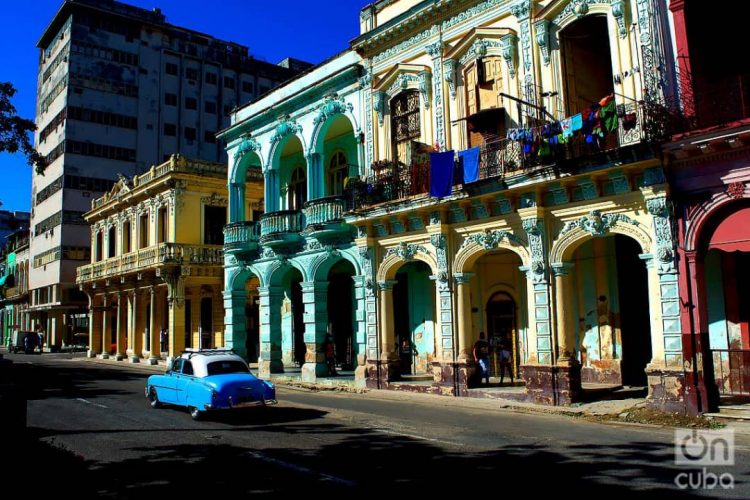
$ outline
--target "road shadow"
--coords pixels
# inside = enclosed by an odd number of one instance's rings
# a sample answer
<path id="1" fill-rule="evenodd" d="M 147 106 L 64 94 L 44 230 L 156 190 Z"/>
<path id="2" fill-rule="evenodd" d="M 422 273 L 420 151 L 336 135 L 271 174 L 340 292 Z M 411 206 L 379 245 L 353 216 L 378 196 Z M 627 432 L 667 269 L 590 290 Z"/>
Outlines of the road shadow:
<path id="1" fill-rule="evenodd" d="M 215 494 L 283 498 L 297 494 L 355 495 L 361 499 L 382 496 L 441 496 L 452 490 L 459 496 L 504 491 L 509 494 L 511 481 L 516 495 L 558 495 L 564 490 L 586 498 L 595 496 L 619 498 L 626 494 L 668 499 L 698 497 L 692 492 L 679 490 L 674 484 L 675 475 L 683 470 L 673 465 L 673 450 L 660 444 L 638 441 L 618 446 L 571 446 L 562 454 L 545 444 L 503 446 L 485 452 L 443 447 L 420 439 L 386 434 L 373 429 L 352 428 L 334 424 L 315 425 L 301 422 L 282 424 L 277 422 L 261 429 L 285 437 L 284 443 L 290 443 L 289 436 L 324 437 L 328 444 L 311 448 L 309 439 L 304 446 L 289 446 L 270 438 L 265 448 L 248 448 L 232 442 L 232 433 L 258 430 L 252 428 L 200 429 L 206 439 L 201 443 L 130 447 L 120 451 L 137 457 L 88 462 L 36 438 L 17 454 L 21 462 L 56 464 L 38 487 L 52 489 L 59 495 L 68 490 L 79 498 L 147 498 L 184 496 L 192 498 Z M 145 434 L 162 430 L 143 430 Z"/>

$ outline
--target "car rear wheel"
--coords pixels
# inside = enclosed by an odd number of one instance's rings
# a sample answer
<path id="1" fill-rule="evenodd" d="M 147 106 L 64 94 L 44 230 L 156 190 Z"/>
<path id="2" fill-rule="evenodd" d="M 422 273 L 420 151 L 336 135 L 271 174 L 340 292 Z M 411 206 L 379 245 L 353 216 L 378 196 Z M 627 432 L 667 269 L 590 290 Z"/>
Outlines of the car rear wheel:
<path id="1" fill-rule="evenodd" d="M 203 413 L 199 411 L 197 407 L 191 406 L 188 409 L 193 420 L 197 420 L 195 421 L 201 420 Z"/>
<path id="2" fill-rule="evenodd" d="M 161 405 L 157 395 L 156 389 L 152 387 L 149 391 L 148 395 L 148 399 L 151 407 L 155 409 L 160 407 Z"/>

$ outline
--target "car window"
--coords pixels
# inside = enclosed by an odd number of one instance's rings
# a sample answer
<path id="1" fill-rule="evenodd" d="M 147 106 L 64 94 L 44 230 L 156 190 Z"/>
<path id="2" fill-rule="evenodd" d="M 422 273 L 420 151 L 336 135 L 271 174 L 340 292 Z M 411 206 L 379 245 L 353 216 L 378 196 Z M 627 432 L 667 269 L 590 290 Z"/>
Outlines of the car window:
<path id="1" fill-rule="evenodd" d="M 172 367 L 172 371 L 176 373 L 180 373 L 183 360 L 182 358 L 178 358 L 174 360 Z"/>
<path id="2" fill-rule="evenodd" d="M 188 360 L 185 360 L 182 369 L 182 373 L 186 375 L 192 375 L 194 374 L 193 369 L 192 362 Z"/>
<path id="3" fill-rule="evenodd" d="M 248 373 L 249 371 L 247 364 L 242 361 L 236 360 L 226 360 L 222 361 L 216 361 L 212 362 L 207 365 L 207 375 L 214 375 L 234 373 Z"/>

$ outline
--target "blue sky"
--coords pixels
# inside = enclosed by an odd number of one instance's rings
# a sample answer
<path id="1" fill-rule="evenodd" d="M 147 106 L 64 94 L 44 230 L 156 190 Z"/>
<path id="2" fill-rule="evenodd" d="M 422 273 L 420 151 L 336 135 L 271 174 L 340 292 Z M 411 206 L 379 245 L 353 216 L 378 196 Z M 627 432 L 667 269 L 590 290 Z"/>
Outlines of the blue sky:
<path id="1" fill-rule="evenodd" d="M 273 63 L 290 56 L 316 63 L 347 47 L 349 40 L 357 36 L 359 27 L 359 10 L 372 0 L 221 0 L 213 2 L 202 0 L 126 0 L 127 3 L 150 9 L 159 6 L 170 23 L 203 32 L 219 38 L 247 45 L 254 56 Z M 5 21 L 0 36 L 0 81 L 11 81 L 18 91 L 13 101 L 21 116 L 34 119 L 38 51 L 35 43 L 62 3 L 62 0 L 20 0 L 3 2 L 3 17 Z M 31 171 L 22 156 L 3 153 L 0 157 L 0 170 L 3 179 L 0 183 L 0 200 L 6 210 L 30 210 Z"/>

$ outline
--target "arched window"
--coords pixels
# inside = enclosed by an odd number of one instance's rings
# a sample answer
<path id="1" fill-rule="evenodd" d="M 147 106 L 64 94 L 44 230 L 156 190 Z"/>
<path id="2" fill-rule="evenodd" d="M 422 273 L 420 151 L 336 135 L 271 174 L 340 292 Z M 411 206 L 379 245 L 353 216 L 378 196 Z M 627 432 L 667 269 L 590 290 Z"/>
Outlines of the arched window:
<path id="1" fill-rule="evenodd" d="M 342 151 L 336 151 L 329 162 L 328 176 L 329 195 L 340 195 L 343 193 L 344 181 L 348 174 L 348 166 L 346 156 Z"/>
<path id="2" fill-rule="evenodd" d="M 295 168 L 293 171 L 288 184 L 287 201 L 287 208 L 290 210 L 301 210 L 303 205 L 307 199 L 306 176 L 304 168 L 300 166 Z"/>
<path id="3" fill-rule="evenodd" d="M 406 153 L 411 141 L 419 138 L 421 134 L 420 115 L 420 101 L 419 92 L 415 90 L 409 90 L 401 93 L 392 99 L 390 107 L 391 113 L 391 127 L 393 142 L 395 149 L 393 157 L 402 161 L 406 161 Z"/>

